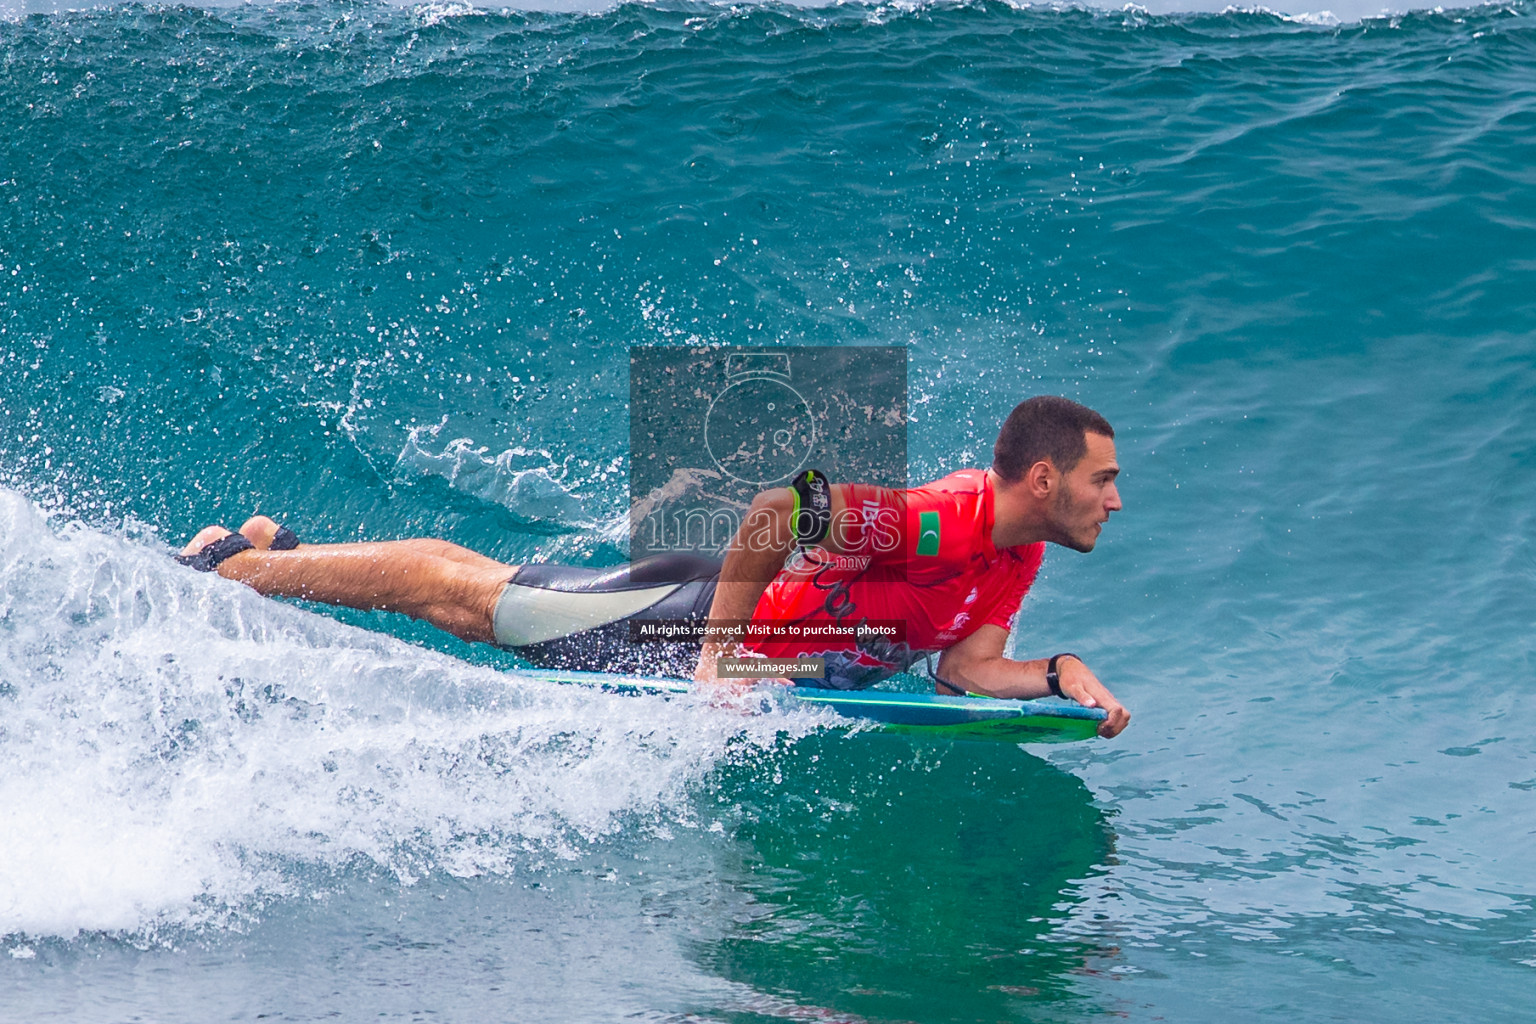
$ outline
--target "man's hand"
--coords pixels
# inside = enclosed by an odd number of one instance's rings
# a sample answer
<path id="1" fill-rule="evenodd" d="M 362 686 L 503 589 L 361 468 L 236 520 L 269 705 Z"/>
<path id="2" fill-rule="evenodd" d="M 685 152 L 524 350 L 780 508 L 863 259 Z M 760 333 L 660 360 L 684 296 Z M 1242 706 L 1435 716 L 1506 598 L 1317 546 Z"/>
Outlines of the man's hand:
<path id="1" fill-rule="evenodd" d="M 734 679 L 721 680 L 718 676 L 718 660 L 723 657 L 738 657 L 740 652 L 739 645 L 708 641 L 702 647 L 699 659 L 693 677 L 695 684 L 708 687 L 721 686 L 734 686 L 739 689 L 741 681 Z"/>
<path id="2" fill-rule="evenodd" d="M 1109 738 L 1121 733 L 1130 720 L 1130 713 L 1124 708 L 1081 660 L 1074 657 L 1061 659 L 1057 665 L 1059 684 L 1064 695 L 1084 706 L 1102 708 L 1109 716 L 1097 726 L 1100 737 Z"/>
<path id="3" fill-rule="evenodd" d="M 985 624 L 974 633 L 943 652 L 938 665 L 938 677 L 971 692 L 1007 699 L 1035 699 L 1051 695 L 1046 676 L 1048 660 L 1015 661 L 1004 655 L 1008 631 L 994 624 Z M 1097 727 L 1099 735 L 1106 738 L 1118 735 L 1128 724 L 1130 715 L 1080 659 L 1074 656 L 1058 660 L 1058 680 L 1064 695 L 1087 707 L 1102 708 L 1109 717 Z"/>
<path id="4" fill-rule="evenodd" d="M 695 684 L 718 690 L 744 692 L 756 686 L 766 683 L 782 685 L 793 685 L 792 680 L 784 677 L 768 675 L 757 677 L 740 677 L 720 678 L 718 674 L 718 662 L 720 658 L 738 658 L 751 657 L 750 652 L 738 644 L 722 644 L 710 642 L 704 645 L 693 677 Z"/>
<path id="5" fill-rule="evenodd" d="M 705 643 L 701 649 L 700 656 L 693 675 L 694 683 L 700 685 L 709 685 L 716 682 L 717 661 L 720 654 L 719 645 L 712 643 Z"/>

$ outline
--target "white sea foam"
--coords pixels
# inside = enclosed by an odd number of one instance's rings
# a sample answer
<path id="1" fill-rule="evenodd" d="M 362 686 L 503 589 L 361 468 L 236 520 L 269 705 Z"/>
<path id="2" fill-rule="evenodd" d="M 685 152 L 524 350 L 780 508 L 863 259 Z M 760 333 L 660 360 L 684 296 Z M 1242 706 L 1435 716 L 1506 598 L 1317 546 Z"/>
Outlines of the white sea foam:
<path id="1" fill-rule="evenodd" d="M 461 876 L 518 871 L 633 829 L 689 827 L 694 789 L 723 758 L 772 746 L 780 729 L 803 734 L 816 718 L 737 714 L 683 700 L 620 697 L 506 676 L 263 598 L 237 584 L 177 567 L 160 549 L 76 526 L 56 526 L 16 492 L 0 489 L 0 809 L 0 935 L 69 936 L 88 930 L 153 936 L 159 929 L 227 923 L 268 899 L 311 894 L 320 875 L 351 867 L 388 873 L 407 884 L 431 871 Z"/>
<path id="2" fill-rule="evenodd" d="M 422 27 L 432 27 L 448 19 L 483 14 L 484 10 L 468 3 L 460 2 L 433 2 L 414 5 L 411 9 Z"/>

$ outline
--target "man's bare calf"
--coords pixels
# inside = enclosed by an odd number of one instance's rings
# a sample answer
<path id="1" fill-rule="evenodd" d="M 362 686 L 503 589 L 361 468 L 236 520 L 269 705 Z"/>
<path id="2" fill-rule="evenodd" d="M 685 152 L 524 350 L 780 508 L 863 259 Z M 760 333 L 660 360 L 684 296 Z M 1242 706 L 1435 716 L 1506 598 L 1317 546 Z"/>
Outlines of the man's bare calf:
<path id="1" fill-rule="evenodd" d="M 430 539 L 334 544 L 302 544 L 288 551 L 269 550 L 279 525 L 267 516 L 256 516 L 247 521 L 239 531 L 254 547 L 227 557 L 215 569 L 221 576 L 244 583 L 265 596 L 290 597 L 360 609 L 396 611 L 424 621 L 468 641 L 493 642 L 493 614 L 502 589 L 519 567 L 499 562 L 450 542 Z M 182 554 L 194 555 L 207 545 L 230 534 L 224 527 L 210 526 L 196 534 Z"/>

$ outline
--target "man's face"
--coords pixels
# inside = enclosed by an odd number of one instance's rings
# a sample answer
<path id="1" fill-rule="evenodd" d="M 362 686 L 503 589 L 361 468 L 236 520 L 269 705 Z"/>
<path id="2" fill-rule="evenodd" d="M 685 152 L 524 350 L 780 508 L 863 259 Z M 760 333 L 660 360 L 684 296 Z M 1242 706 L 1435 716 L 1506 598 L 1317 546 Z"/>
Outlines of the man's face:
<path id="1" fill-rule="evenodd" d="M 1088 451 L 1069 473 L 1058 475 L 1061 485 L 1051 504 L 1052 520 L 1058 534 L 1057 542 L 1080 552 L 1092 551 L 1110 513 L 1123 508 L 1115 482 L 1119 472 L 1113 440 L 1105 436 L 1090 432 L 1085 435 Z"/>

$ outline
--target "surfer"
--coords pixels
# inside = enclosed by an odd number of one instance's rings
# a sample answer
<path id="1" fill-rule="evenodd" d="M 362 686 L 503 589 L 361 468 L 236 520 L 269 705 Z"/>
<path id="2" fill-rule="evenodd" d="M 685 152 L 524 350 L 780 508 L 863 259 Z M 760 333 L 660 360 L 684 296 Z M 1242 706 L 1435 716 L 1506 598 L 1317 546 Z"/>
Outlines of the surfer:
<path id="1" fill-rule="evenodd" d="M 740 658 L 818 659 L 817 676 L 793 676 L 794 684 L 859 689 L 938 653 L 933 675 L 942 689 L 1008 698 L 1065 696 L 1108 713 L 1099 733 L 1116 736 L 1131 716 L 1076 654 L 1020 661 L 1005 656 L 1007 637 L 1041 564 L 1046 542 L 1090 552 L 1110 515 L 1121 508 L 1113 430 L 1099 413 L 1063 398 L 1039 395 L 1016 406 L 999 431 L 992 468 L 963 470 L 916 489 L 895 490 L 854 483 L 833 484 L 815 470 L 797 474 L 793 487 L 767 489 L 756 497 L 723 562 L 672 552 L 601 570 L 542 564 L 508 565 L 449 542 L 431 539 L 308 545 L 266 516 L 253 517 L 235 533 L 213 525 L 196 534 L 179 558 L 183 563 L 245 583 L 265 595 L 297 598 L 361 609 L 399 611 L 467 640 L 507 646 L 538 665 L 688 675 L 705 685 L 722 681 L 721 665 L 741 670 Z M 665 631 L 674 624 L 709 625 L 702 647 L 696 638 L 637 644 L 636 619 Z"/>

